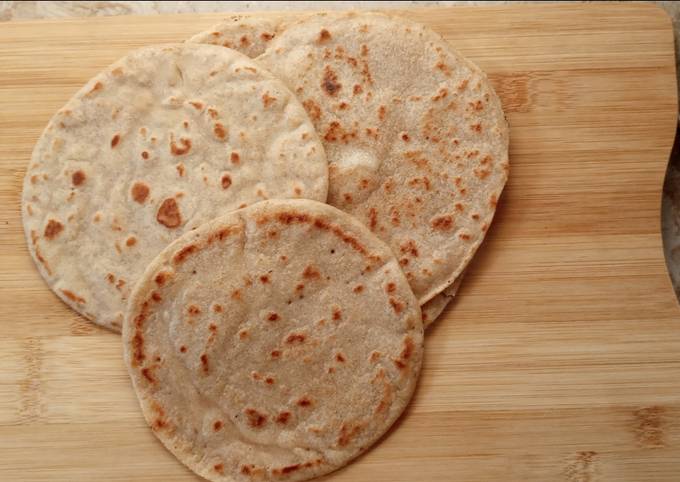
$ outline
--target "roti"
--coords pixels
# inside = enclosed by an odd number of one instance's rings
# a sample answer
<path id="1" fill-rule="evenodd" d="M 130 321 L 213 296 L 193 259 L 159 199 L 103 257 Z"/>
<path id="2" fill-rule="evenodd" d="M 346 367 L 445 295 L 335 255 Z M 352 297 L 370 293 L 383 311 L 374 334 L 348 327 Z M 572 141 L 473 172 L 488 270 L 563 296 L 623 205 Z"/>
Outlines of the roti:
<path id="1" fill-rule="evenodd" d="M 234 15 L 207 30 L 196 35 L 189 39 L 188 42 L 218 45 L 234 49 L 252 58 L 262 55 L 275 36 L 284 28 L 283 21 L 259 16 L 246 16 Z"/>
<path id="2" fill-rule="evenodd" d="M 242 54 L 227 48 L 198 44 L 181 44 L 150 47 L 135 51 L 94 77 L 52 118 L 35 147 L 24 182 L 22 205 L 23 222 L 30 252 L 50 288 L 71 307 L 101 326 L 119 331 L 130 290 L 145 267 L 165 246 L 186 232 L 226 212 L 268 198 L 302 197 L 325 201 L 327 192 L 327 166 L 324 150 L 304 109 L 294 95 L 277 79 Z"/>
<path id="3" fill-rule="evenodd" d="M 255 480 L 304 480 L 340 468 L 374 443 L 400 415 L 412 395 L 421 366 L 423 335 L 419 304 L 390 249 L 354 218 L 330 206 L 310 200 L 269 200 L 238 210 L 210 222 L 176 240 L 151 262 L 133 292 L 123 331 L 125 361 L 147 422 L 166 448 L 193 471 L 212 481 Z"/>
<path id="4" fill-rule="evenodd" d="M 422 25 L 379 13 L 320 13 L 289 25 L 273 39 L 265 53 L 256 59 L 285 82 L 301 100 L 321 137 L 329 162 L 329 203 L 357 217 L 392 248 L 420 303 L 424 304 L 453 283 L 474 255 L 489 227 L 508 174 L 508 127 L 498 98 L 484 73 L 454 50 L 439 36 Z"/>

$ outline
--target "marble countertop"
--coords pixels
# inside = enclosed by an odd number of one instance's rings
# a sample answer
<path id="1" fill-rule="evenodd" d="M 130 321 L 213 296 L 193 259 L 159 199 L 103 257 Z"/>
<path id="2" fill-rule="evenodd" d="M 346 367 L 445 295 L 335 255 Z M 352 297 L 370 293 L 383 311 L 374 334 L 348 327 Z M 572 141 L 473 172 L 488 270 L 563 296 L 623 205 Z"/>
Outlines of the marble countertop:
<path id="1" fill-rule="evenodd" d="M 308 10 L 362 8 L 396 8 L 415 5 L 422 6 L 445 6 L 512 3 L 508 1 L 483 2 L 479 1 L 394 1 L 390 2 L 368 1 L 325 2 L 303 1 L 285 1 L 281 2 L 269 1 L 209 1 L 201 2 L 179 1 L 11 1 L 0 0 L 0 22 L 6 21 L 52 18 L 123 15 L 145 15 L 179 13 L 238 12 L 273 10 Z M 667 264 L 676 293 L 680 300 L 680 141 L 676 133 L 676 144 L 671 155 L 665 183 L 662 207 L 662 231 Z M 680 2 L 670 1 L 652 1 L 666 10 L 673 22 L 675 32 L 676 54 L 680 56 Z"/>

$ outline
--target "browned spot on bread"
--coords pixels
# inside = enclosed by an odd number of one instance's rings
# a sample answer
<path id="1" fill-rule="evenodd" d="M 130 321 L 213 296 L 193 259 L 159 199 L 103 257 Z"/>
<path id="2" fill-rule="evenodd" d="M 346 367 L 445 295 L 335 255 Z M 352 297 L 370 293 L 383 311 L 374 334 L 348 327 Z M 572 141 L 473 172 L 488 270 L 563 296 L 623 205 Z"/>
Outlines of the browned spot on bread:
<path id="1" fill-rule="evenodd" d="M 344 363 L 346 360 L 343 354 L 339 352 L 337 354 L 336 352 L 335 359 L 339 362 Z"/>
<path id="2" fill-rule="evenodd" d="M 413 257 L 417 257 L 419 256 L 419 252 L 417 248 L 417 246 L 414 240 L 409 240 L 406 242 L 401 244 L 400 249 L 402 254 L 410 253 Z"/>
<path id="3" fill-rule="evenodd" d="M 141 371 L 142 375 L 151 383 L 155 383 L 156 381 L 150 368 L 143 368 Z"/>
<path id="4" fill-rule="evenodd" d="M 344 447 L 348 445 L 354 437 L 355 437 L 361 432 L 363 428 L 359 425 L 354 425 L 343 423 L 341 427 L 339 436 L 337 442 L 340 447 Z"/>
<path id="5" fill-rule="evenodd" d="M 261 374 L 255 371 L 251 372 L 251 377 L 255 380 L 260 380 L 262 378 Z"/>
<path id="6" fill-rule="evenodd" d="M 294 333 L 289 335 L 288 335 L 285 341 L 287 344 L 302 343 L 306 340 L 306 336 L 304 334 L 298 333 Z"/>
<path id="7" fill-rule="evenodd" d="M 218 463 L 213 466 L 213 470 L 221 475 L 224 475 L 224 466 L 222 463 Z"/>
<path id="8" fill-rule="evenodd" d="M 285 411 L 279 413 L 276 418 L 275 421 L 280 424 L 283 425 L 287 424 L 288 421 L 291 415 L 291 413 L 287 411 Z"/>
<path id="9" fill-rule="evenodd" d="M 457 211 L 462 212 L 464 211 L 464 207 L 462 203 L 455 203 L 455 207 Z"/>
<path id="10" fill-rule="evenodd" d="M 280 469 L 276 468 L 271 470 L 274 475 L 286 475 L 298 470 L 302 467 L 301 464 L 294 464 L 292 465 L 286 466 Z"/>
<path id="11" fill-rule="evenodd" d="M 389 301 L 391 305 L 395 312 L 396 313 L 398 314 L 402 312 L 404 307 L 404 304 L 392 297 L 390 297 Z"/>
<path id="12" fill-rule="evenodd" d="M 161 224 L 171 229 L 180 226 L 182 219 L 178 204 L 174 198 L 166 198 L 157 211 L 156 220 Z"/>
<path id="13" fill-rule="evenodd" d="M 274 312 L 270 312 L 267 318 L 270 321 L 276 321 L 280 319 L 279 315 L 278 314 Z"/>
<path id="14" fill-rule="evenodd" d="M 200 356 L 200 360 L 202 368 L 202 370 L 206 375 L 209 371 L 209 362 L 207 354 L 206 355 L 205 353 Z"/>
<path id="15" fill-rule="evenodd" d="M 171 137 L 170 146 L 170 150 L 173 156 L 178 156 L 183 155 L 188 153 L 191 148 L 192 144 L 191 140 L 187 138 L 180 138 L 178 143 L 175 142 L 174 138 Z"/>
<path id="16" fill-rule="evenodd" d="M 374 231 L 377 225 L 377 210 L 374 208 L 370 208 L 369 211 L 369 228 L 373 231 Z"/>
<path id="17" fill-rule="evenodd" d="M 276 101 L 276 98 L 269 95 L 269 92 L 265 92 L 262 96 L 262 102 L 264 107 L 267 108 Z"/>
<path id="18" fill-rule="evenodd" d="M 377 351 L 373 351 L 370 355 L 369 357 L 369 361 L 373 363 L 375 363 L 379 360 L 382 355 L 381 353 Z"/>
<path id="19" fill-rule="evenodd" d="M 403 345 L 404 345 L 401 353 L 400 356 L 403 360 L 408 360 L 412 356 L 415 346 L 413 341 L 410 336 L 406 336 L 404 340 Z"/>
<path id="20" fill-rule="evenodd" d="M 133 352 L 134 365 L 140 365 L 144 360 L 146 358 L 144 352 L 144 337 L 138 329 L 134 336 L 132 340 Z M 141 315 L 139 315 L 135 318 L 135 322 L 138 322 L 144 318 L 139 319 Z"/>
<path id="21" fill-rule="evenodd" d="M 363 89 L 361 85 L 359 84 L 355 84 L 353 87 L 353 93 L 354 95 L 358 95 L 362 93 L 363 91 Z"/>
<path id="22" fill-rule="evenodd" d="M 183 125 L 186 129 L 187 127 L 188 129 L 189 125 L 188 121 L 183 121 Z"/>
<path id="23" fill-rule="evenodd" d="M 461 81 L 457 87 L 458 90 L 461 91 L 466 89 L 468 85 L 469 81 L 469 79 L 463 79 L 465 80 Z"/>
<path id="24" fill-rule="evenodd" d="M 99 81 L 97 81 L 92 88 L 88 93 L 88 95 L 92 94 L 103 89 L 103 84 Z"/>
<path id="25" fill-rule="evenodd" d="M 198 246 L 193 244 L 184 247 L 180 250 L 174 255 L 173 260 L 175 264 L 179 264 L 185 261 L 188 256 L 194 253 L 198 250 Z"/>
<path id="26" fill-rule="evenodd" d="M 270 281 L 270 279 L 268 275 L 263 275 L 259 277 L 261 283 L 264 284 L 268 284 Z"/>
<path id="27" fill-rule="evenodd" d="M 167 422 L 163 419 L 159 417 L 154 421 L 152 425 L 152 429 L 156 431 L 160 430 L 166 427 L 167 426 Z"/>
<path id="28" fill-rule="evenodd" d="M 333 311 L 332 315 L 332 319 L 336 321 L 340 320 L 342 317 L 342 313 L 340 309 L 341 308 L 334 308 Z"/>
<path id="29" fill-rule="evenodd" d="M 482 127 L 481 123 L 475 123 L 470 126 L 470 128 L 473 132 L 480 133 L 482 132 Z"/>
<path id="30" fill-rule="evenodd" d="M 213 424 L 213 428 L 215 432 L 220 431 L 223 426 L 223 422 L 220 420 L 216 420 Z"/>
<path id="31" fill-rule="evenodd" d="M 274 378 L 270 377 L 266 377 L 265 379 L 265 383 L 271 385 L 275 383 L 275 382 Z"/>
<path id="32" fill-rule="evenodd" d="M 253 471 L 254 467 L 254 466 L 250 464 L 246 464 L 241 466 L 241 473 L 245 475 L 251 475 Z"/>
<path id="33" fill-rule="evenodd" d="M 240 162 L 240 156 L 238 152 L 232 152 L 230 155 L 230 159 L 233 165 L 234 164 L 239 164 Z"/>
<path id="34" fill-rule="evenodd" d="M 126 281 L 122 279 L 119 279 L 116 284 L 116 288 L 120 291 L 122 288 L 126 283 Z"/>
<path id="35" fill-rule="evenodd" d="M 240 38 L 240 42 L 241 46 L 246 47 L 250 45 L 250 42 L 247 36 L 245 35 L 244 35 Z"/>
<path id="36" fill-rule="evenodd" d="M 120 136 L 119 134 L 115 134 L 111 140 L 111 147 L 112 149 L 116 147 L 118 144 L 120 140 Z"/>
<path id="37" fill-rule="evenodd" d="M 300 196 L 302 193 L 302 189 L 298 187 L 295 187 L 294 190 L 293 189 L 295 195 Z"/>
<path id="38" fill-rule="evenodd" d="M 175 167 L 180 177 L 183 177 L 185 173 L 185 165 L 184 167 L 183 163 L 178 163 Z"/>
<path id="39" fill-rule="evenodd" d="M 281 355 L 281 351 L 279 350 L 273 350 L 270 354 L 272 358 L 279 358 Z"/>
<path id="40" fill-rule="evenodd" d="M 321 109 L 319 105 L 312 99 L 308 99 L 303 102 L 303 106 L 312 120 L 319 120 L 321 115 Z"/>
<path id="41" fill-rule="evenodd" d="M 86 300 L 71 291 L 66 289 L 62 289 L 61 291 L 66 298 L 73 302 L 80 304 L 85 304 Z"/>
<path id="42" fill-rule="evenodd" d="M 366 130 L 365 131 L 367 136 L 373 138 L 373 139 L 377 139 L 378 137 L 378 130 L 376 129 L 370 128 L 366 128 Z"/>
<path id="43" fill-rule="evenodd" d="M 244 410 L 244 414 L 246 415 L 249 425 L 254 428 L 260 428 L 267 422 L 268 416 L 265 414 L 259 412 L 253 408 L 248 408 Z"/>
<path id="44" fill-rule="evenodd" d="M 308 279 L 319 279 L 320 277 L 320 273 L 317 268 L 312 265 L 308 265 L 304 270 L 302 274 L 303 278 Z"/>
<path id="45" fill-rule="evenodd" d="M 85 173 L 81 170 L 76 170 L 72 175 L 72 184 L 75 186 L 80 186 L 84 181 L 85 183 L 86 177 Z"/>
<path id="46" fill-rule="evenodd" d="M 247 338 L 248 338 L 249 334 L 248 330 L 242 329 L 244 330 L 240 330 L 238 334 L 239 335 L 239 339 L 243 340 Z"/>
<path id="47" fill-rule="evenodd" d="M 131 195 L 133 200 L 139 204 L 143 204 L 147 198 L 149 194 L 150 190 L 148 186 L 144 183 L 139 181 L 134 183 L 131 189 Z"/>
<path id="48" fill-rule="evenodd" d="M 209 325 L 209 329 L 212 333 L 216 333 L 217 331 L 217 325 L 214 323 L 210 323 Z"/>
<path id="49" fill-rule="evenodd" d="M 393 293 L 396 289 L 396 284 L 393 282 L 389 282 L 386 286 L 386 292 L 389 293 Z"/>
<path id="50" fill-rule="evenodd" d="M 137 241 L 137 240 L 134 236 L 130 236 L 126 241 L 126 246 L 131 247 L 135 245 Z"/>
<path id="51" fill-rule="evenodd" d="M 216 304 L 213 305 L 212 308 L 215 313 L 219 313 L 223 312 L 223 308 L 222 305 L 216 303 Z"/>
<path id="52" fill-rule="evenodd" d="M 60 222 L 53 219 L 50 219 L 47 224 L 44 231 L 44 237 L 49 240 L 56 238 L 63 230 L 63 226 Z"/>
<path id="53" fill-rule="evenodd" d="M 441 88 L 436 95 L 432 97 L 432 101 L 438 101 L 444 99 L 448 94 L 448 90 L 445 88 Z"/>
<path id="54" fill-rule="evenodd" d="M 187 347 L 183 345 L 180 348 L 180 352 L 182 353 L 186 353 L 187 349 Z"/>
<path id="55" fill-rule="evenodd" d="M 216 109 L 212 108 L 208 108 L 207 111 L 209 115 L 212 119 L 216 119 L 218 116 L 218 112 Z"/>
<path id="56" fill-rule="evenodd" d="M 351 203 L 353 199 L 351 194 L 349 193 L 345 193 L 344 196 L 343 196 L 346 202 Z"/>
<path id="57" fill-rule="evenodd" d="M 237 289 L 231 293 L 231 298 L 234 299 L 241 299 L 241 291 Z"/>
<path id="58" fill-rule="evenodd" d="M 107 276 L 107 281 L 112 284 L 113 284 L 115 280 L 115 276 L 111 273 L 108 273 Z"/>
<path id="59" fill-rule="evenodd" d="M 298 406 L 303 407 L 308 407 L 312 405 L 314 403 L 313 402 L 309 397 L 305 396 L 301 397 L 296 403 Z"/>
<path id="60" fill-rule="evenodd" d="M 191 316 L 195 316 L 200 314 L 201 312 L 201 308 L 196 305 L 192 304 L 187 307 L 187 313 Z"/>
<path id="61" fill-rule="evenodd" d="M 378 116 L 379 120 L 383 121 L 385 119 L 386 115 L 386 108 L 384 105 L 380 105 L 378 109 Z"/>
<path id="62" fill-rule="evenodd" d="M 223 174 L 222 178 L 221 179 L 221 185 L 223 189 L 226 189 L 230 187 L 232 183 L 231 176 L 228 174 Z"/>
<path id="63" fill-rule="evenodd" d="M 402 266 L 405 266 L 409 264 L 409 262 L 408 258 L 402 258 L 399 260 L 399 264 Z"/>
<path id="64" fill-rule="evenodd" d="M 160 272 L 155 276 L 154 280 L 158 286 L 163 286 L 165 282 L 166 282 L 170 275 L 170 273 L 164 272 Z"/>
<path id="65" fill-rule="evenodd" d="M 353 288 L 353 292 L 359 294 L 357 293 L 361 293 L 364 289 L 364 286 L 362 285 L 358 285 Z"/>
<path id="66" fill-rule="evenodd" d="M 111 71 L 112 75 L 116 77 L 119 77 L 123 75 L 123 71 L 122 68 L 118 67 Z"/>
<path id="67" fill-rule="evenodd" d="M 331 96 L 335 96 L 342 86 L 338 83 L 338 79 L 337 74 L 333 71 L 329 65 L 325 65 L 324 74 L 321 86 L 326 93 Z"/>
<path id="68" fill-rule="evenodd" d="M 276 34 L 271 34 L 266 32 L 262 32 L 260 35 L 260 37 L 263 41 L 267 42 L 273 39 L 275 35 Z"/>
<path id="69" fill-rule="evenodd" d="M 203 103 L 196 101 L 192 101 L 188 103 L 198 110 L 202 110 L 204 106 Z"/>
<path id="70" fill-rule="evenodd" d="M 227 131 L 224 126 L 220 123 L 215 123 L 214 127 L 213 128 L 213 132 L 216 137 L 220 139 L 224 139 L 227 135 Z"/>
<path id="71" fill-rule="evenodd" d="M 460 239 L 466 241 L 470 240 L 471 238 L 472 237 L 468 234 L 464 233 L 460 233 L 459 236 Z"/>
<path id="72" fill-rule="evenodd" d="M 434 229 L 442 231 L 447 231 L 452 229 L 453 225 L 453 217 L 450 215 L 442 215 L 444 216 L 439 216 L 432 219 L 431 224 Z"/>
<path id="73" fill-rule="evenodd" d="M 277 215 L 277 220 L 282 223 L 288 225 L 294 223 L 307 223 L 311 220 L 308 215 L 294 212 L 282 212 Z"/>
<path id="74" fill-rule="evenodd" d="M 319 33 L 318 40 L 319 44 L 327 41 L 331 39 L 331 35 L 329 31 L 326 29 L 322 29 Z"/>

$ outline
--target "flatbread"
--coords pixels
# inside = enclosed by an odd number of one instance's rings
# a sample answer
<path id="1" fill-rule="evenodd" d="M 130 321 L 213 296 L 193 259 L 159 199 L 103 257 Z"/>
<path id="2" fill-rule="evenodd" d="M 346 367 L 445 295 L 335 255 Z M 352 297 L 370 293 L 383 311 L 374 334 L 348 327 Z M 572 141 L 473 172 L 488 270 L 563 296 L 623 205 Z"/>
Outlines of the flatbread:
<path id="1" fill-rule="evenodd" d="M 422 25 L 380 14 L 351 12 L 314 15 L 286 27 L 257 60 L 282 79 L 300 98 L 322 139 L 329 162 L 329 203 L 357 217 L 393 249 L 421 305 L 453 283 L 471 259 L 488 229 L 508 173 L 508 127 L 499 101 L 483 71 L 455 51 L 439 36 Z"/>
<path id="2" fill-rule="evenodd" d="M 234 49 L 252 58 L 256 57 L 262 54 L 275 36 L 284 28 L 283 22 L 277 19 L 258 16 L 246 16 L 234 15 L 213 26 L 209 29 L 190 38 L 188 42 L 218 45 Z"/>
<path id="3" fill-rule="evenodd" d="M 245 56 L 230 49 L 201 44 L 180 44 L 139 49 L 92 78 L 51 120 L 36 145 L 24 182 L 22 209 L 24 226 L 30 251 L 49 287 L 72 308 L 102 326 L 119 332 L 129 291 L 144 268 L 169 242 L 206 221 L 231 210 L 270 197 L 304 197 L 324 201 L 327 193 L 327 167 L 324 151 L 303 107 L 284 85 Z"/>
<path id="4" fill-rule="evenodd" d="M 271 480 L 305 480 L 331 471 L 349 462 L 376 441 L 403 411 L 413 392 L 420 369 L 423 346 L 423 331 L 418 303 L 389 248 L 356 219 L 332 207 L 309 200 L 270 200 L 227 214 L 178 239 L 151 262 L 133 293 L 123 332 L 125 360 L 148 424 L 167 449 L 196 473 L 212 481 Z"/>

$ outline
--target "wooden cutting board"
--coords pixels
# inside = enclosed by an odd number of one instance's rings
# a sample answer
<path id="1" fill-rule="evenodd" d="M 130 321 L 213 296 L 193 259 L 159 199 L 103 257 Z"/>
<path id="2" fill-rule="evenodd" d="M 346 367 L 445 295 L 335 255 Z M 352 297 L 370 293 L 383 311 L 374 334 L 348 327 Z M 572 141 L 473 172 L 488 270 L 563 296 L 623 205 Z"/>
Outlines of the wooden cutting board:
<path id="1" fill-rule="evenodd" d="M 457 299 L 426 336 L 426 358 L 419 387 L 409 410 L 376 448 L 330 478 L 335 481 L 680 481 L 680 314 L 663 261 L 659 221 L 662 182 L 678 114 L 671 20 L 658 8 L 643 4 L 556 5 L 404 10 L 404 14 L 431 26 L 487 71 L 502 99 L 511 127 L 511 176 L 487 240 L 470 267 Z M 118 335 L 94 327 L 65 307 L 47 288 L 34 268 L 24 243 L 19 206 L 22 179 L 33 145 L 51 115 L 91 76 L 132 48 L 156 42 L 180 41 L 218 21 L 220 14 L 0 23 L 0 479 L 40 481 L 181 481 L 197 479 L 161 447 L 144 423 L 123 365 Z"/>

